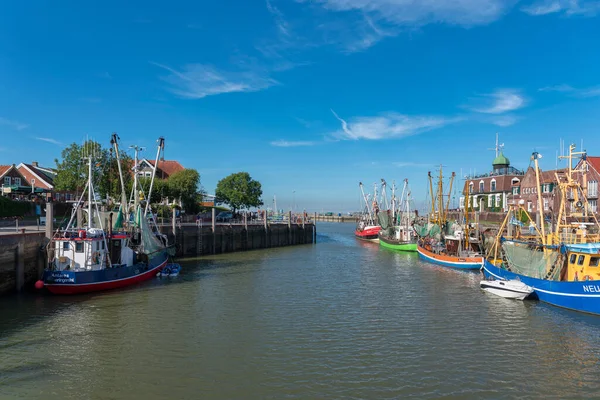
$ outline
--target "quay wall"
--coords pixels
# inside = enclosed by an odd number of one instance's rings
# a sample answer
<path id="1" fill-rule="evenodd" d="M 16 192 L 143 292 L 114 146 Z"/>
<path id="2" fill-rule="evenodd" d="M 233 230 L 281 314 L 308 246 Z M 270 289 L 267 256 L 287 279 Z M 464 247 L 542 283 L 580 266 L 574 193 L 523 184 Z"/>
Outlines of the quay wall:
<path id="1" fill-rule="evenodd" d="M 170 227 L 161 227 L 161 232 L 167 235 L 170 243 L 177 242 L 177 257 L 190 257 L 252 250 L 315 243 L 316 229 L 314 224 L 286 224 L 257 225 L 229 224 L 218 224 L 213 228 L 209 225 L 200 226 L 192 225 L 177 227 L 175 235 Z"/>
<path id="2" fill-rule="evenodd" d="M 193 224 L 177 226 L 174 235 L 172 227 L 164 226 L 160 228 L 163 233 L 167 234 L 169 242 L 177 244 L 177 257 L 191 257 L 295 245 L 311 244 L 316 242 L 316 226 L 312 223 L 300 224 L 272 223 L 266 225 L 222 224 L 214 225 L 214 231 L 212 225 L 197 226 Z M 46 251 L 45 247 L 48 242 L 45 232 L 26 232 L 21 233 L 7 234 L 0 234 L 0 295 L 11 293 L 32 287 L 35 282 L 41 277 L 46 263 Z"/>
<path id="3" fill-rule="evenodd" d="M 24 233 L 4 234 L 0 235 L 0 295 L 22 290 L 24 287 L 33 285 L 39 278 L 43 271 L 45 263 L 45 249 L 44 247 L 47 242 L 44 232 L 35 232 L 33 233 Z"/>

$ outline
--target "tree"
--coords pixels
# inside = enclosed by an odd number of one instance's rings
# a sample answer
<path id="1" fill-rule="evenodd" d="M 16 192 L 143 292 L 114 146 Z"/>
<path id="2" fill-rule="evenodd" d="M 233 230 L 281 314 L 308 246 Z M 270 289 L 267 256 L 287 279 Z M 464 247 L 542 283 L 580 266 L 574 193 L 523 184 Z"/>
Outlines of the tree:
<path id="1" fill-rule="evenodd" d="M 199 193 L 200 175 L 195 169 L 185 169 L 175 173 L 166 180 L 165 192 L 167 192 L 169 197 L 177 198 L 180 199 L 185 210 L 189 213 L 195 213 L 199 207 L 199 203 L 201 200 L 201 194 Z"/>
<path id="2" fill-rule="evenodd" d="M 94 163 L 92 167 L 93 179 L 96 190 L 96 194 L 103 197 L 107 195 L 120 199 L 121 187 L 117 162 L 115 157 L 113 156 L 112 149 L 103 149 L 99 143 L 92 141 L 88 141 L 81 145 L 73 143 L 61 152 L 62 161 L 55 160 L 57 167 L 57 175 L 55 181 L 55 189 L 61 191 L 68 191 L 81 193 L 86 185 L 88 177 L 88 167 L 87 162 L 83 157 L 89 154 L 94 154 Z M 128 170 L 132 159 L 123 153 L 121 161 L 125 183 L 126 187 L 131 179 L 131 175 Z"/>
<path id="3" fill-rule="evenodd" d="M 233 209 L 234 213 L 240 209 L 254 207 L 258 207 L 264 204 L 261 199 L 262 194 L 262 190 L 260 182 L 253 180 L 247 172 L 239 172 L 230 175 L 219 181 L 217 185 L 215 195 L 218 202 L 227 204 Z"/>

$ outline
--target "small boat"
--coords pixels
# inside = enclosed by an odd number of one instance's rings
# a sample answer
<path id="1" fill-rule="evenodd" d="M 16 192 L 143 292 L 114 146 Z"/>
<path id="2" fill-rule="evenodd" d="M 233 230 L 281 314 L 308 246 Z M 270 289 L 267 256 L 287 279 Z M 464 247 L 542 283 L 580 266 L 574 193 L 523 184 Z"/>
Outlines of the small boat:
<path id="1" fill-rule="evenodd" d="M 524 300 L 530 296 L 534 291 L 534 289 L 519 280 L 514 279 L 510 280 L 482 280 L 480 283 L 480 288 L 488 292 L 502 297 L 511 299 Z"/>
<path id="2" fill-rule="evenodd" d="M 172 264 L 167 264 L 157 275 L 157 277 L 173 277 L 178 276 L 181 270 L 181 266 L 179 264 L 175 263 L 170 263 Z"/>

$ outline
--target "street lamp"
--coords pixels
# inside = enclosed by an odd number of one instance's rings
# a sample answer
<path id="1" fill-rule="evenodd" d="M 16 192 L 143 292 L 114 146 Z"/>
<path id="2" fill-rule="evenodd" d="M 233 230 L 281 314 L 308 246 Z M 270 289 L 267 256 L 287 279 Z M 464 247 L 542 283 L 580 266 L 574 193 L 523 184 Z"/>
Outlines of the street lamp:
<path id="1" fill-rule="evenodd" d="M 33 177 L 31 180 L 31 194 L 34 194 L 35 193 L 34 188 L 35 180 Z"/>
<path id="2" fill-rule="evenodd" d="M 292 209 L 294 213 L 295 211 L 296 206 L 295 201 L 295 192 L 296 192 L 294 189 L 293 194 L 293 202 Z"/>

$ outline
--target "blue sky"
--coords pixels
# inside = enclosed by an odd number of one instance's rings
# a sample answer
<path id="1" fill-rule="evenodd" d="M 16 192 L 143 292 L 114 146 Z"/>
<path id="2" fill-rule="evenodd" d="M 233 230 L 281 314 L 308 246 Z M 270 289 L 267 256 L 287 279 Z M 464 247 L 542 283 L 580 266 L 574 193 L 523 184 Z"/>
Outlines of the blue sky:
<path id="1" fill-rule="evenodd" d="M 382 178 L 399 183 L 408 177 L 416 201 L 425 200 L 427 171 L 442 163 L 445 171 L 489 171 L 496 131 L 514 167 L 527 168 L 532 150 L 545 154 L 541 167 L 553 169 L 560 138 L 583 144 L 591 155 L 600 155 L 599 123 L 600 117 L 600 1 L 572 0 L 527 1 L 505 0 L 416 1 L 408 0 L 251 0 L 247 1 L 203 1 L 3 2 L 0 13 L 0 164 L 35 160 L 50 166 L 65 145 L 89 136 L 107 143 L 112 131 L 118 132 L 125 146 L 136 144 L 149 147 L 146 155 L 152 158 L 154 142 L 161 135 L 166 138 L 166 156 L 200 172 L 203 186 L 211 194 L 220 178 L 243 169 L 262 182 L 265 204 L 277 196 L 279 208 L 288 208 L 295 202 L 298 209 L 344 211 L 359 208 L 359 180 L 369 186 Z"/>

